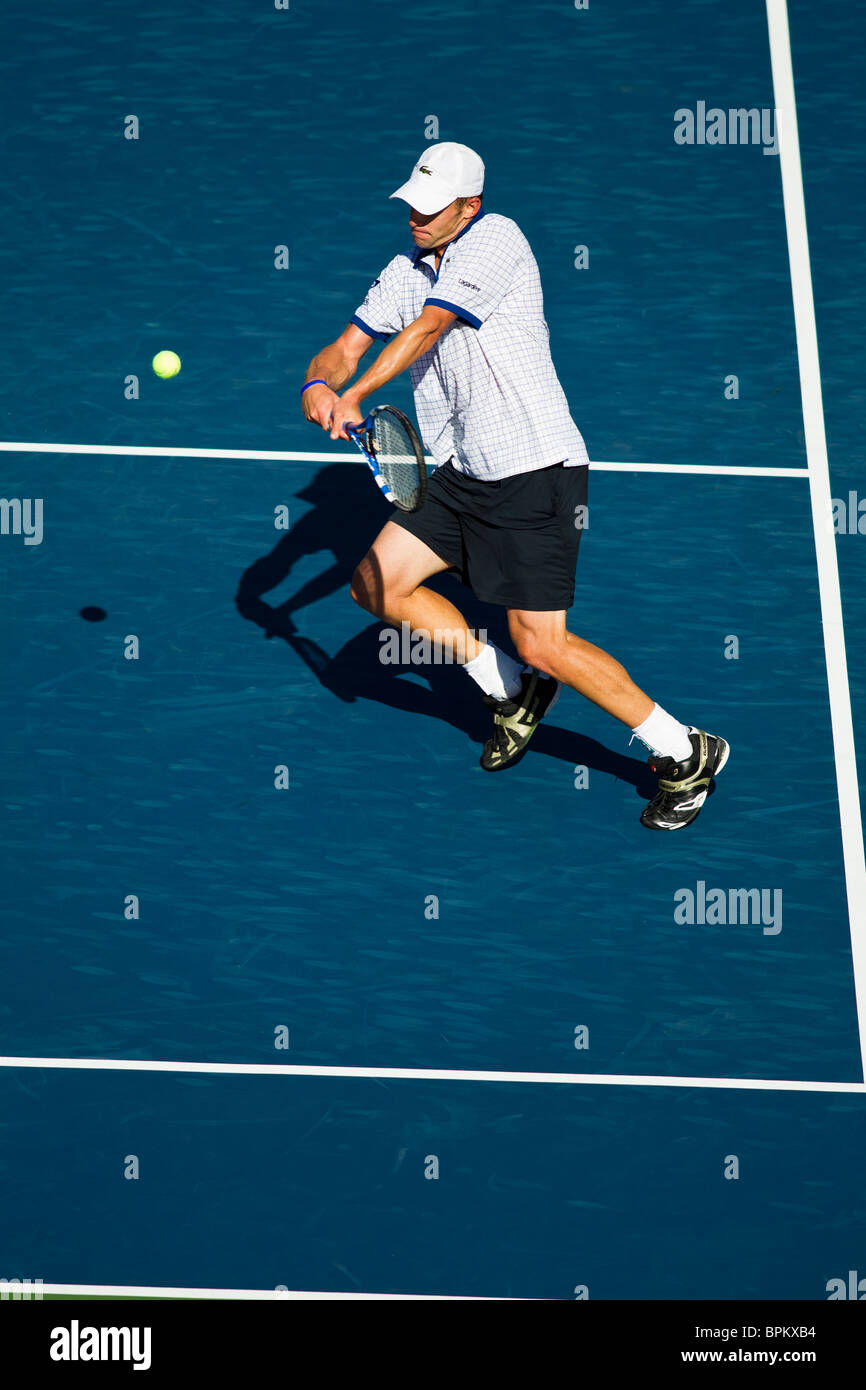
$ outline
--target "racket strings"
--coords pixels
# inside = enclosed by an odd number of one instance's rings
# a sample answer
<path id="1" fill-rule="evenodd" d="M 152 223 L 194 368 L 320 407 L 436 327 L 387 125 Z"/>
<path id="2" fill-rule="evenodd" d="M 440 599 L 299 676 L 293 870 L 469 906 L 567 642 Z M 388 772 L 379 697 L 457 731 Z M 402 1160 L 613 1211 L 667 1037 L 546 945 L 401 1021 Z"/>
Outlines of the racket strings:
<path id="1" fill-rule="evenodd" d="M 384 413 L 375 418 L 373 432 L 374 451 L 377 465 L 388 486 L 398 500 L 410 506 L 419 495 L 419 462 L 409 435 L 400 423 L 393 417 Z"/>

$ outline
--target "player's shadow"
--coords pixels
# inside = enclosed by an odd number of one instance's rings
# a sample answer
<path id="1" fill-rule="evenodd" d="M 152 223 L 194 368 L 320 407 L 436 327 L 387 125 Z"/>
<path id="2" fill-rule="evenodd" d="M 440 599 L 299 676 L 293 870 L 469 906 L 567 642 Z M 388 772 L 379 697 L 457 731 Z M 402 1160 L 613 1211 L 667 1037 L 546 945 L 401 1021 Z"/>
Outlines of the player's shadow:
<path id="1" fill-rule="evenodd" d="M 308 485 L 295 496 L 312 504 L 271 550 L 242 573 L 235 602 L 241 615 L 264 628 L 267 637 L 291 637 L 298 632 L 292 615 L 348 585 L 357 562 L 393 510 L 379 492 L 364 465 L 338 463 L 321 468 Z M 276 607 L 264 602 L 260 596 L 281 585 L 303 557 L 329 551 L 334 559 L 330 565 Z"/>
<path id="2" fill-rule="evenodd" d="M 298 632 L 294 615 L 343 588 L 351 605 L 348 588 L 354 568 L 392 511 L 371 483 L 365 469 L 353 464 L 332 464 L 321 469 L 298 497 L 312 505 L 268 554 L 259 558 L 242 573 L 235 601 L 240 615 L 263 628 L 267 638 L 282 637 L 325 687 L 346 704 L 366 698 L 403 711 L 448 722 L 480 748 L 491 732 L 491 714 L 482 704 L 478 687 L 451 664 L 392 664 L 383 658 L 391 654 L 378 620 L 364 626 L 332 657 L 318 643 Z M 580 733 L 545 723 L 535 732 L 528 756 L 540 754 L 601 772 L 632 784 L 644 800 L 654 795 L 657 784 L 645 761 L 614 752 Z M 512 650 L 503 609 L 481 603 L 453 577 L 445 574 L 428 581 L 428 585 L 452 599 L 474 625 L 507 650 Z M 333 562 L 279 605 L 270 605 L 261 596 L 285 582 L 300 559 L 329 551 Z M 405 677 L 410 672 L 424 681 Z"/>

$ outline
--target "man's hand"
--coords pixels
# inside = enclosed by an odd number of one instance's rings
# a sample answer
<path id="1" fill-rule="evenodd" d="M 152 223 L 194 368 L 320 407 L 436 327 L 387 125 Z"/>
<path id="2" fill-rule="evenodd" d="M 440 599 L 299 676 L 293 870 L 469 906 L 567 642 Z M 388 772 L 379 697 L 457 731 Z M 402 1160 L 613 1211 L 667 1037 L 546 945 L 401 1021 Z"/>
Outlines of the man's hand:
<path id="1" fill-rule="evenodd" d="M 307 420 L 330 432 L 334 421 L 339 399 L 338 392 L 344 388 L 354 375 L 359 361 L 375 340 L 370 334 L 364 332 L 355 323 L 349 323 L 337 340 L 319 351 L 310 362 L 306 372 L 306 379 L 315 383 L 302 393 L 301 399 L 303 414 Z M 321 379 L 334 385 L 320 384 Z"/>
<path id="2" fill-rule="evenodd" d="M 304 392 L 301 398 L 302 408 L 306 419 L 321 426 L 324 430 L 329 430 L 331 426 L 331 418 L 335 405 L 339 398 L 335 392 L 325 384 L 315 384 Z"/>
<path id="3" fill-rule="evenodd" d="M 361 398 L 351 391 L 346 393 L 341 397 L 336 397 L 332 409 L 332 415 L 330 436 L 332 440 L 343 439 L 350 439 L 344 428 L 345 423 L 355 425 L 359 424 L 366 418 L 361 408 Z"/>

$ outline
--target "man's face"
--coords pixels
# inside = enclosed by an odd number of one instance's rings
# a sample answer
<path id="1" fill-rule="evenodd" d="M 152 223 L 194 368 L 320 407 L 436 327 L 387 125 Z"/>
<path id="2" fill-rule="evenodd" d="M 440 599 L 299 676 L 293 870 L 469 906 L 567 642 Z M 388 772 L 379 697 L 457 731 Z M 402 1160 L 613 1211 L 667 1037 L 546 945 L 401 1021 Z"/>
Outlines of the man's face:
<path id="1" fill-rule="evenodd" d="M 458 199 L 436 214 L 426 215 L 410 208 L 410 227 L 415 244 L 424 251 L 429 251 L 447 243 L 468 223 L 478 210 L 480 203 L 479 198 L 469 198 L 462 210 L 458 210 Z"/>

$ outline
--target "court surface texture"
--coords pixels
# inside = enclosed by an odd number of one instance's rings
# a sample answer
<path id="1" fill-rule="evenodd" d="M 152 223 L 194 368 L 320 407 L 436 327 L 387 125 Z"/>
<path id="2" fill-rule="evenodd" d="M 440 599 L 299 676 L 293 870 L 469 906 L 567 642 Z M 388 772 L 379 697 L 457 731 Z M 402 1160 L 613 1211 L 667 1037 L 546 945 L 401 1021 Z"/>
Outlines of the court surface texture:
<path id="1" fill-rule="evenodd" d="M 109 3 L 50 10 L 9 0 L 2 70 L 4 205 L 0 582 L 3 927 L 0 942 L 0 1272 L 57 1294 L 168 1289 L 259 1298 L 822 1299 L 864 1261 L 866 894 L 856 748 L 866 729 L 866 483 L 862 430 L 863 18 L 857 6 L 779 0 L 656 6 L 633 0 L 425 6 L 410 0 L 312 5 Z M 385 661 L 381 628 L 349 599 L 351 571 L 389 513 L 360 457 L 302 420 L 297 393 L 312 353 L 339 334 L 383 265 L 408 243 L 406 207 L 387 198 L 433 139 L 466 142 L 486 160 L 485 207 L 517 220 L 539 260 L 554 362 L 593 462 L 570 628 L 621 659 L 636 682 L 676 717 L 726 737 L 732 757 L 696 823 L 677 835 L 645 831 L 638 816 L 655 789 L 644 746 L 569 689 L 517 768 L 491 777 L 477 763 L 490 721 L 476 687 L 456 666 Z M 766 113 L 760 140 L 707 142 L 708 110 Z M 503 619 L 446 576 L 439 583 L 495 641 Z M 181 374 L 159 381 L 149 365 L 161 348 L 181 354 Z M 385 396 L 412 409 L 404 381 Z"/>

